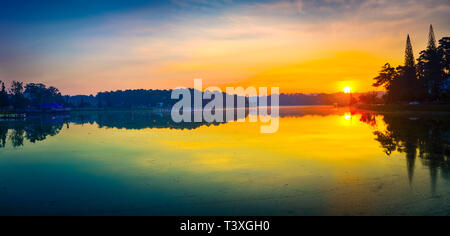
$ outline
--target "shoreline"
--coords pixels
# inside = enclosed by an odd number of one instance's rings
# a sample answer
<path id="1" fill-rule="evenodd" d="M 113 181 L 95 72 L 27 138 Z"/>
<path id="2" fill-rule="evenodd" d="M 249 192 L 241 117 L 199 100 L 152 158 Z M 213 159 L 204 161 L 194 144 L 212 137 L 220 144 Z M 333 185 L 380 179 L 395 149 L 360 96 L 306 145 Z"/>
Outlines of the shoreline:
<path id="1" fill-rule="evenodd" d="M 412 105 L 392 104 L 388 105 L 380 104 L 376 105 L 360 104 L 355 104 L 349 107 L 356 109 L 372 111 L 385 112 L 441 112 L 450 113 L 450 105 L 439 105 L 435 104 L 421 105 Z M 170 108 L 164 107 L 165 108 L 157 107 L 150 107 L 148 108 L 71 108 L 71 112 L 86 112 L 93 111 L 97 112 L 106 111 L 128 111 L 132 110 L 137 111 L 150 111 L 161 112 L 170 111 Z M 344 106 L 322 105 L 280 105 L 279 108 L 300 107 L 330 107 L 341 108 L 348 107 L 350 106 Z M 0 115 L 26 114 L 23 110 L 0 110 Z M 36 114 L 56 114 L 60 114 L 57 112 L 36 112 Z"/>
<path id="2" fill-rule="evenodd" d="M 358 109 L 365 110 L 384 112 L 437 112 L 450 113 L 450 105 L 408 105 L 403 105 L 393 104 L 391 105 L 355 105 L 354 107 Z"/>

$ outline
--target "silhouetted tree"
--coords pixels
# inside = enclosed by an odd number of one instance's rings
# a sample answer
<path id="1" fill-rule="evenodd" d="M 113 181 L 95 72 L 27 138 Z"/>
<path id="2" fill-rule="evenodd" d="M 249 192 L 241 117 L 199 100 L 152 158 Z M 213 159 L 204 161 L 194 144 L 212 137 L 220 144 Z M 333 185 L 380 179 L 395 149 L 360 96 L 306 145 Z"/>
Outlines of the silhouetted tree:
<path id="1" fill-rule="evenodd" d="M 5 86 L 4 81 L 3 83 L 0 79 L 0 84 L 1 88 L 0 93 L 0 109 L 4 108 L 8 106 L 9 106 L 9 100 L 7 92 Z"/>
<path id="2" fill-rule="evenodd" d="M 57 103 L 63 103 L 64 101 L 62 96 L 58 89 L 54 87 L 51 87 L 47 88 L 46 85 L 42 84 L 38 84 L 30 83 L 25 86 L 25 90 L 24 94 L 26 94 L 29 101 L 30 105 L 38 106 L 44 104 L 59 102 Z"/>
<path id="3" fill-rule="evenodd" d="M 439 41 L 439 45 L 438 50 L 440 54 L 442 57 L 442 67 L 444 71 L 446 79 L 450 77 L 450 37 L 444 37 Z"/>
<path id="4" fill-rule="evenodd" d="M 411 43 L 410 36 L 408 33 L 407 40 L 405 54 L 405 65 L 403 66 L 410 68 L 414 68 L 415 66 L 415 61 L 413 53 L 412 45 Z"/>
<path id="5" fill-rule="evenodd" d="M 399 93 L 401 88 L 399 83 L 398 82 L 399 77 L 399 73 L 397 69 L 393 67 L 388 63 L 386 63 L 382 68 L 382 70 L 380 71 L 378 76 L 374 78 L 375 82 L 373 85 L 375 87 L 379 87 L 383 86 L 386 89 L 387 93 L 385 96 L 387 102 L 392 102 L 396 100 L 395 96 Z"/>
<path id="6" fill-rule="evenodd" d="M 25 108 L 27 104 L 27 100 L 25 98 L 23 94 L 24 87 L 22 82 L 13 81 L 11 86 L 12 102 L 13 106 L 17 109 L 21 109 Z"/>
<path id="7" fill-rule="evenodd" d="M 394 68 L 389 64 L 384 65 L 378 77 L 374 78 L 375 82 L 372 86 L 379 87 L 384 86 L 387 92 L 384 98 L 386 103 L 420 101 L 440 101 L 444 98 L 450 99 L 448 93 L 450 85 L 445 83 L 448 77 L 450 68 L 449 62 L 450 54 L 450 38 L 441 38 L 439 47 L 437 47 L 433 27 L 430 25 L 429 40 L 427 49 L 421 52 L 416 66 L 410 37 L 409 34 L 406 41 L 405 60 L 404 65 Z"/>
<path id="8" fill-rule="evenodd" d="M 413 51 L 409 34 L 407 37 L 405 53 L 405 62 L 403 66 L 399 66 L 396 68 L 396 72 L 395 76 L 391 82 L 391 86 L 387 93 L 388 102 L 398 102 L 396 101 L 405 102 L 409 102 L 415 100 L 419 97 L 419 84 L 416 73 L 416 70 Z"/>
<path id="9" fill-rule="evenodd" d="M 416 67 L 415 62 L 410 36 L 408 34 L 405 53 L 405 65 L 401 68 L 402 86 L 405 92 L 404 100 L 408 101 L 419 100 L 423 97 L 423 87 L 418 80 Z"/>
<path id="10" fill-rule="evenodd" d="M 421 52 L 418 61 L 418 70 L 419 78 L 427 90 L 428 95 L 430 100 L 438 100 L 441 96 L 441 87 L 443 86 L 444 78 L 442 63 L 442 56 L 439 50 L 437 49 L 436 44 L 433 27 L 430 26 L 429 36 L 429 40 L 428 44 L 427 49 Z"/>
<path id="11" fill-rule="evenodd" d="M 171 90 L 127 90 L 125 91 L 119 90 L 115 91 L 98 93 L 96 97 L 99 106 L 110 108 L 136 108 L 155 107 L 159 104 L 163 104 L 165 106 L 169 106 L 173 105 L 176 101 L 171 99 Z"/>
<path id="12" fill-rule="evenodd" d="M 392 86 L 392 82 L 397 78 L 398 78 L 398 73 L 396 69 L 397 68 L 390 67 L 392 66 L 388 63 L 386 63 L 382 68 L 382 69 L 377 77 L 374 78 L 375 82 L 376 81 L 372 86 L 379 87 L 383 86 L 387 91 L 391 90 Z"/>

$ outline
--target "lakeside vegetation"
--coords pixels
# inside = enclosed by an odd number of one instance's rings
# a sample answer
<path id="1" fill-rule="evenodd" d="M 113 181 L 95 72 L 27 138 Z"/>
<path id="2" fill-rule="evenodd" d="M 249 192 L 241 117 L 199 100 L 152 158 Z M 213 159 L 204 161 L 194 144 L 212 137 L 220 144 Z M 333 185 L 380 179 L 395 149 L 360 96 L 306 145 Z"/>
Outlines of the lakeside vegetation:
<path id="1" fill-rule="evenodd" d="M 416 105 L 402 104 L 359 104 L 355 107 L 362 110 L 369 110 L 383 112 L 394 112 L 398 111 L 405 112 L 450 112 L 450 104 L 420 104 Z"/>
<path id="2" fill-rule="evenodd" d="M 411 103 L 420 104 L 449 104 L 450 100 L 450 37 L 445 37 L 439 40 L 439 45 L 437 45 L 434 33 L 433 27 L 430 25 L 428 45 L 426 49 L 420 52 L 419 58 L 415 62 L 410 36 L 407 36 L 404 65 L 394 68 L 388 62 L 383 66 L 378 76 L 374 78 L 375 82 L 372 86 L 377 87 L 385 87 L 386 93 L 383 97 L 384 104 L 407 104 Z M 369 99 L 365 104 L 376 104 Z"/>
<path id="3" fill-rule="evenodd" d="M 73 96 L 63 96 L 57 88 L 39 83 L 30 83 L 25 85 L 21 82 L 13 81 L 9 89 L 6 89 L 4 83 L 0 81 L 0 85 L 3 87 L 1 96 L 2 100 L 0 108 L 1 114 L 19 113 L 28 111 L 41 112 L 52 111 L 52 108 L 59 108 L 65 110 L 61 108 L 69 108 L 73 110 L 83 110 L 87 111 L 100 110 L 128 110 L 132 109 L 136 110 L 155 109 L 167 109 L 173 106 L 177 101 L 171 99 L 172 90 L 146 90 L 142 89 L 136 90 L 121 90 L 105 92 L 101 92 L 94 96 L 79 95 Z M 348 105 L 348 97 L 345 93 L 323 94 L 297 94 L 280 94 L 280 106 L 287 106 L 312 105 Z M 379 96 L 378 93 L 361 94 L 355 93 L 353 97 L 364 97 Z M 210 100 L 204 100 L 204 106 Z M 235 95 L 235 102 L 237 102 L 237 96 Z M 225 93 L 224 96 L 230 96 Z M 248 97 L 245 102 L 248 103 Z M 271 99 L 268 99 L 270 105 Z"/>
<path id="4" fill-rule="evenodd" d="M 64 101 L 63 97 L 57 88 L 53 87 L 48 87 L 43 84 L 39 84 L 31 83 L 24 85 L 23 82 L 13 81 L 9 90 L 7 90 L 4 82 L 0 81 L 1 90 L 0 91 L 0 109 L 4 115 L 5 114 L 15 111 L 24 111 L 27 109 L 41 107 L 46 104 L 54 104 L 59 103 L 63 105 Z"/>

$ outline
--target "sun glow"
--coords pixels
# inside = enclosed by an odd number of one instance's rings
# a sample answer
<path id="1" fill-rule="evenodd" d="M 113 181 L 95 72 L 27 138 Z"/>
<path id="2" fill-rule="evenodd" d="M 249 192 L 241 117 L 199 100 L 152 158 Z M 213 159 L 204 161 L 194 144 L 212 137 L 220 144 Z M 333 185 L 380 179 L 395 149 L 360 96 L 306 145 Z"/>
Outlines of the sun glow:
<path id="1" fill-rule="evenodd" d="M 350 113 L 345 113 L 344 118 L 346 119 L 344 120 L 351 121 L 352 119 L 352 114 Z"/>
<path id="2" fill-rule="evenodd" d="M 351 93 L 353 89 L 351 88 L 353 87 L 348 86 L 346 87 L 344 87 L 344 92 L 347 94 Z"/>

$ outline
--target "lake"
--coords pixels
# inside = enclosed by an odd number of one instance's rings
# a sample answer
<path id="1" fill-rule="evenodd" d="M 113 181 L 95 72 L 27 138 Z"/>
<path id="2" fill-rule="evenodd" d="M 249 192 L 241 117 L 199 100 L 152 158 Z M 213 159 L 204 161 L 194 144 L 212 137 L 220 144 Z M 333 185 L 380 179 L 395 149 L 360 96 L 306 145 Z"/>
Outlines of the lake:
<path id="1" fill-rule="evenodd" d="M 321 107 L 285 107 L 280 110 L 279 131 L 273 134 L 260 134 L 261 123 L 237 122 L 210 124 L 198 123 L 180 124 L 172 122 L 167 114 L 148 111 L 75 112 L 67 116 L 45 117 L 30 117 L 25 121 L 0 121 L 0 215 L 253 215 L 450 215 L 450 116 L 443 114 L 419 113 L 377 113 L 343 108 Z"/>

